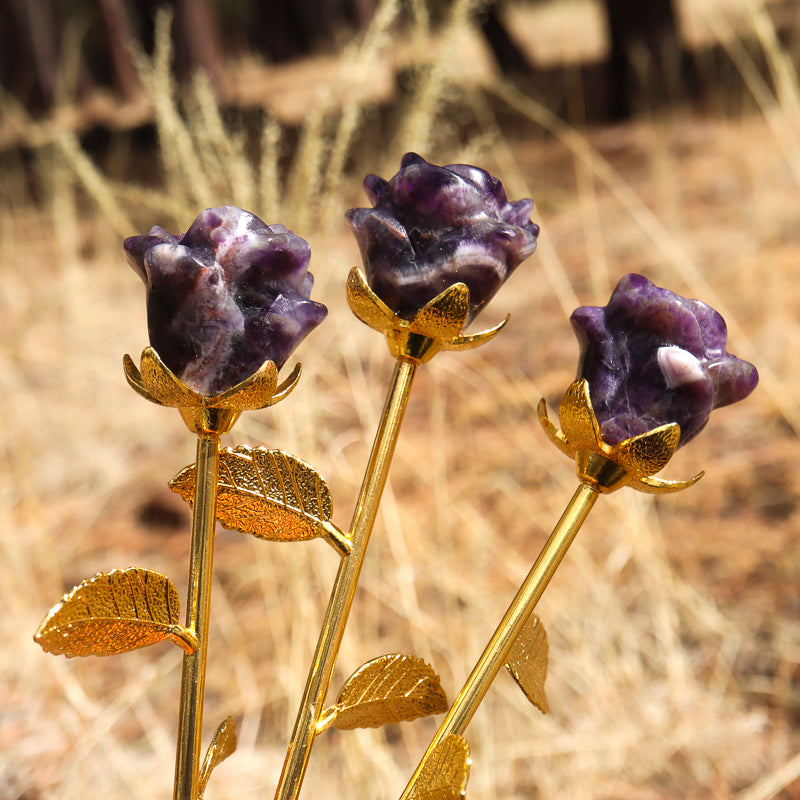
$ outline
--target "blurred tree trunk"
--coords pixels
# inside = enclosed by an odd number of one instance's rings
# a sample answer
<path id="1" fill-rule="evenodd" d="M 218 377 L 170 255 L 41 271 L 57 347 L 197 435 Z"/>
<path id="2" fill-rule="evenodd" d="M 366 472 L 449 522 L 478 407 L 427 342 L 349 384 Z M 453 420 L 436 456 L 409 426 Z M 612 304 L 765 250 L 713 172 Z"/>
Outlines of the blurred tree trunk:
<path id="1" fill-rule="evenodd" d="M 610 114 L 616 119 L 627 118 L 632 110 L 631 98 L 635 96 L 645 97 L 657 106 L 676 98 L 681 91 L 683 80 L 682 51 L 673 0 L 604 0 L 611 48 L 609 63 Z"/>
<path id="2" fill-rule="evenodd" d="M 100 16 L 106 33 L 115 89 L 126 101 L 134 100 L 142 93 L 131 47 L 134 35 L 129 10 L 124 0 L 96 0 Z"/>
<path id="3" fill-rule="evenodd" d="M 29 110 L 38 111 L 51 107 L 56 97 L 60 42 L 57 28 L 55 10 L 51 0 L 0 0 L 0 17 L 4 28 L 5 40 L 0 48 L 0 80 Z"/>

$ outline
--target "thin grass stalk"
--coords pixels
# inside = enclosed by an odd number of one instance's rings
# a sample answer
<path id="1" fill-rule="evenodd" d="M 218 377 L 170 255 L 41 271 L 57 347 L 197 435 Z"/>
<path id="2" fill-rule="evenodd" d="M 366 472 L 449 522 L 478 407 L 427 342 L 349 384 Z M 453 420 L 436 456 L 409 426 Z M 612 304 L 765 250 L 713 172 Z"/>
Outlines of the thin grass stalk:
<path id="1" fill-rule="evenodd" d="M 271 117 L 266 117 L 262 126 L 260 146 L 260 154 L 257 169 L 257 201 L 262 217 L 268 222 L 281 218 L 281 185 L 279 163 L 280 158 L 283 132 L 280 125 Z"/>

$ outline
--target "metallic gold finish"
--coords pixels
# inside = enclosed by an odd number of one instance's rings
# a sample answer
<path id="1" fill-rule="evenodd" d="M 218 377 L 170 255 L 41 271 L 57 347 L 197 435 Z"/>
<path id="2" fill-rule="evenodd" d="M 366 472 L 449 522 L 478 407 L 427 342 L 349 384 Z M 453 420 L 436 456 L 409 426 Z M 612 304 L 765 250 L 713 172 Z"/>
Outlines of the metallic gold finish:
<path id="1" fill-rule="evenodd" d="M 592 405 L 587 381 L 579 380 L 572 383 L 565 394 L 559 409 L 560 430 L 549 420 L 544 399 L 540 401 L 538 410 L 540 422 L 549 438 L 562 452 L 576 460 L 577 472 L 581 481 L 592 483 L 602 492 L 610 492 L 627 485 L 639 491 L 650 493 L 675 492 L 691 486 L 703 476 L 702 472 L 687 481 L 666 481 L 650 477 L 666 465 L 678 447 L 681 429 L 674 423 L 661 426 L 645 433 L 625 440 L 613 446 L 603 441 L 600 430 Z"/>
<path id="2" fill-rule="evenodd" d="M 410 794 L 408 800 L 457 800 L 465 796 L 471 762 L 467 743 L 462 737 L 452 734 L 444 739 L 434 748 L 421 771 Z"/>
<path id="3" fill-rule="evenodd" d="M 216 489 L 218 477 L 220 447 L 219 434 L 200 434 L 197 443 L 196 470 L 197 474 L 193 510 L 186 620 L 186 627 L 196 635 L 199 645 L 195 653 L 184 656 L 181 688 L 174 793 L 174 800 L 196 800 L 199 790 L 199 766 L 208 641 L 208 637 L 213 560 L 214 533 L 216 517 Z"/>
<path id="4" fill-rule="evenodd" d="M 160 573 L 140 568 L 130 568 L 96 575 L 78 585 L 51 609 L 35 634 L 34 639 L 45 651 L 69 657 L 96 655 L 105 656 L 118 654 L 166 640 L 171 640 L 189 654 L 197 649 L 197 640 L 193 633 L 179 625 L 180 603 L 176 589 L 169 579 Z"/>
<path id="5" fill-rule="evenodd" d="M 400 800 L 409 800 L 417 795 L 415 786 L 425 773 L 426 762 L 434 756 L 438 747 L 451 735 L 463 733 L 499 670 L 507 661 L 512 648 L 537 603 L 599 495 L 600 490 L 592 484 L 581 483 L 567 507 L 480 658 L 457 697 L 402 795 Z"/>
<path id="6" fill-rule="evenodd" d="M 336 705 L 326 710 L 317 726 L 317 732 L 321 732 L 332 726 L 340 730 L 373 727 L 415 719 L 422 716 L 444 713 L 448 706 L 447 698 L 441 686 L 439 677 L 425 661 L 416 657 L 400 654 L 389 654 L 374 659 L 361 666 L 345 683 L 336 700 Z"/>
<path id="7" fill-rule="evenodd" d="M 468 336 L 460 335 L 469 313 L 469 290 L 464 283 L 454 284 L 434 298 L 421 309 L 411 321 L 400 318 L 372 291 L 360 269 L 355 266 L 350 272 L 347 283 L 347 298 L 352 311 L 364 323 L 385 335 L 390 352 L 395 358 L 412 360 L 416 363 L 426 363 L 440 350 L 463 350 L 477 347 L 493 338 L 508 321 L 508 317 L 492 329 Z"/>
<path id="8" fill-rule="evenodd" d="M 217 496 L 217 519 L 224 527 L 273 541 L 300 541 L 323 536 L 342 556 L 350 552 L 351 544 L 348 536 L 331 522 L 332 500 L 328 486 L 314 468 L 297 457 L 281 451 L 255 447 L 240 446 L 233 449 L 224 449 L 221 454 Z M 196 473 L 195 465 L 189 465 L 171 480 L 169 487 L 191 504 L 194 496 Z"/>
<path id="9" fill-rule="evenodd" d="M 209 397 L 200 394 L 184 384 L 161 360 L 156 351 L 151 346 L 142 352 L 140 369 L 136 367 L 129 355 L 124 355 L 123 364 L 126 377 L 130 386 L 143 397 L 156 404 L 178 408 L 190 430 L 196 433 L 228 433 L 243 410 L 256 410 L 273 405 L 287 396 L 295 388 L 302 370 L 298 363 L 288 378 L 278 386 L 277 379 L 277 368 L 273 362 L 267 361 L 252 375 L 235 386 L 217 395 Z"/>
<path id="10" fill-rule="evenodd" d="M 549 707 L 545 691 L 545 683 L 547 675 L 549 655 L 549 646 L 545 628 L 536 614 L 532 614 L 512 646 L 505 665 L 530 702 L 544 714 L 548 713 Z"/>
<path id="11" fill-rule="evenodd" d="M 355 593 L 361 569 L 406 407 L 417 365 L 416 360 L 402 359 L 397 362 L 366 470 L 350 529 L 351 553 L 342 559 L 326 611 L 317 645 L 275 797 L 284 800 L 298 796 L 316 733 L 337 656 Z"/>
<path id="12" fill-rule="evenodd" d="M 202 800 L 211 773 L 216 766 L 223 761 L 235 751 L 237 744 L 236 728 L 232 717 L 228 716 L 219 726 L 206 753 L 199 775 L 199 791 L 197 800 Z"/>

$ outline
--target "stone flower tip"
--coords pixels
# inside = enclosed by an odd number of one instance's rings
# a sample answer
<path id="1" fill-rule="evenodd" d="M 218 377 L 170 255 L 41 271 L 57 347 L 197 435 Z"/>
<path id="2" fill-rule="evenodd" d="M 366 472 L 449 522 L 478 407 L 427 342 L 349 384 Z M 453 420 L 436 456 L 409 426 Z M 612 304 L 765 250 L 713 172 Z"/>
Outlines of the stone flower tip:
<path id="1" fill-rule="evenodd" d="M 348 210 L 346 217 L 359 244 L 369 286 L 393 312 L 403 319 L 411 321 L 425 305 L 454 283 L 464 283 L 469 290 L 468 322 L 485 306 L 516 267 L 536 249 L 539 227 L 529 220 L 534 201 L 527 199 L 509 202 L 500 181 L 482 169 L 464 164 L 455 164 L 442 167 L 431 164 L 417 154 L 408 153 L 402 158 L 400 171 L 388 181 L 374 175 L 367 175 L 363 185 L 374 208 L 359 208 Z"/>
<path id="2" fill-rule="evenodd" d="M 241 383 L 271 360 L 279 370 L 296 346 L 328 314 L 325 306 L 310 299 L 313 277 L 308 271 L 310 248 L 304 240 L 281 225 L 267 225 L 253 214 L 230 205 L 203 210 L 184 235 L 173 235 L 155 225 L 147 235 L 130 237 L 123 244 L 128 262 L 147 286 L 147 311 L 150 343 L 166 367 L 193 391 L 206 397 L 216 397 Z"/>
<path id="3" fill-rule="evenodd" d="M 676 423 L 680 428 L 680 447 L 693 439 L 706 424 L 713 409 L 741 400 L 751 393 L 757 384 L 758 376 L 755 366 L 726 352 L 727 327 L 721 315 L 703 302 L 683 297 L 657 286 L 641 275 L 629 274 L 621 279 L 605 307 L 584 306 L 572 313 L 571 322 L 581 347 L 578 377 L 586 379 L 603 442 L 614 445 L 669 423 Z"/>

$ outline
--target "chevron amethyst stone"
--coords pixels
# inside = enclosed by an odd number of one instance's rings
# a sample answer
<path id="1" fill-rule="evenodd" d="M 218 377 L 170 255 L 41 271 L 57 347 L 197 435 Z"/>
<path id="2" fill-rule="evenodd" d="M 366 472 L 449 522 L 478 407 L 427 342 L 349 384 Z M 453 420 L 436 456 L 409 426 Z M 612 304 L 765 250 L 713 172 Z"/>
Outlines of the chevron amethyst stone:
<path id="1" fill-rule="evenodd" d="M 167 367 L 187 385 L 204 396 L 212 396 L 236 385 L 257 371 L 266 360 L 273 360 L 279 369 L 297 345 L 328 314 L 325 306 L 309 299 L 314 277 L 307 271 L 311 250 L 304 240 L 281 225 L 269 226 L 253 215 L 231 205 L 203 210 L 183 236 L 176 236 L 155 225 L 148 234 L 125 239 L 124 248 L 129 263 L 147 285 L 147 308 L 150 343 Z"/>
<path id="2" fill-rule="evenodd" d="M 435 167 L 413 152 L 403 156 L 399 172 L 389 181 L 369 174 L 363 184 L 374 207 L 350 209 L 346 216 L 360 247 L 368 282 L 375 293 L 400 317 L 409 320 L 429 301 L 454 283 L 464 282 L 470 290 L 470 320 L 480 311 L 520 262 L 534 253 L 540 228 L 529 219 L 534 201 L 527 199 L 509 202 L 500 181 L 482 169 L 462 164 Z"/>
<path id="3" fill-rule="evenodd" d="M 726 352 L 727 327 L 721 315 L 703 302 L 685 298 L 657 286 L 641 275 L 630 274 L 621 278 L 606 307 L 582 306 L 573 312 L 571 322 L 582 349 L 578 377 L 588 380 L 592 403 L 604 441 L 612 445 L 667 423 L 677 422 L 681 430 L 680 446 L 691 440 L 705 425 L 712 409 L 744 399 L 756 387 L 758 376 L 755 366 Z"/>

